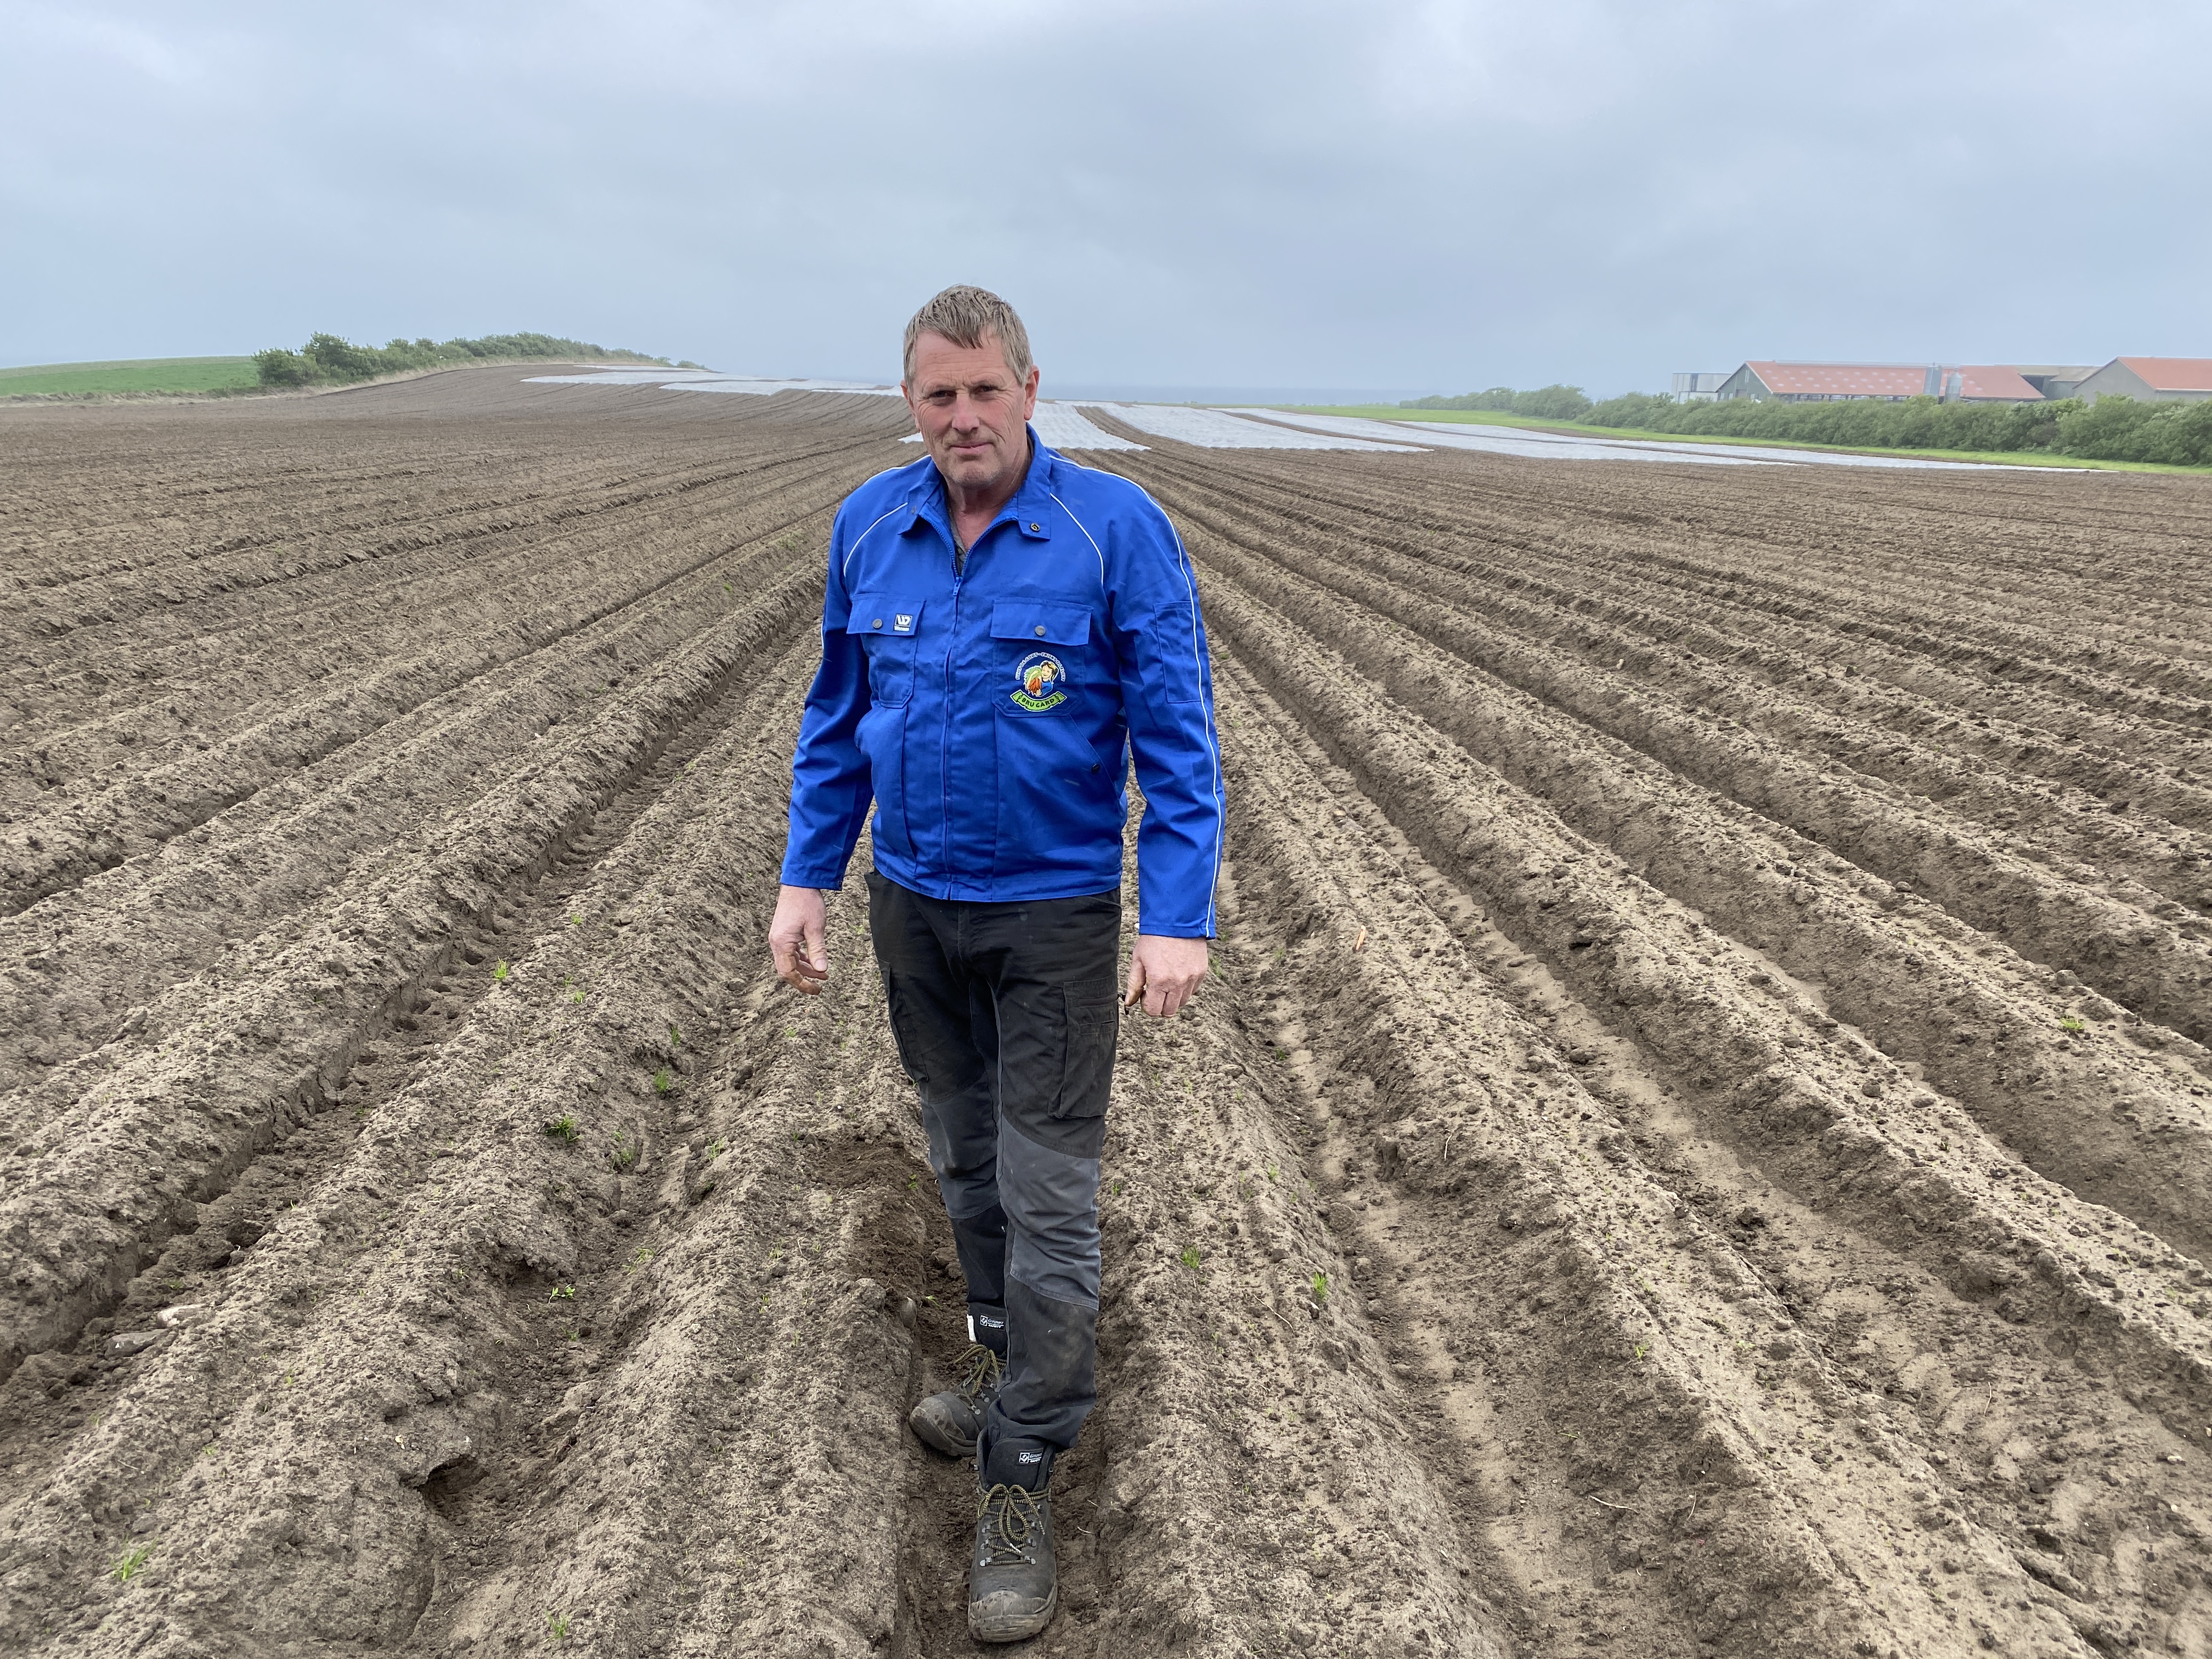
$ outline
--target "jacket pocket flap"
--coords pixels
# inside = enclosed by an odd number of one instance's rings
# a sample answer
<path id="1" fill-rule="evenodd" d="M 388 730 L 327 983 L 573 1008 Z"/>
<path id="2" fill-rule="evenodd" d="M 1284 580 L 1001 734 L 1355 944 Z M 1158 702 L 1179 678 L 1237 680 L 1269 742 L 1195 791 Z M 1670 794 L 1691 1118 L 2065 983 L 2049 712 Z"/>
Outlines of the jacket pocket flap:
<path id="1" fill-rule="evenodd" d="M 1091 617 L 1088 606 L 1030 600 L 1002 600 L 994 605 L 991 631 L 993 638 L 1039 641 L 1066 646 L 1081 646 L 1088 641 Z"/>
<path id="2" fill-rule="evenodd" d="M 918 632 L 923 609 L 923 601 L 896 601 L 881 595 L 863 594 L 853 599 L 846 632 L 852 634 L 877 634 L 889 636 L 912 637 Z"/>

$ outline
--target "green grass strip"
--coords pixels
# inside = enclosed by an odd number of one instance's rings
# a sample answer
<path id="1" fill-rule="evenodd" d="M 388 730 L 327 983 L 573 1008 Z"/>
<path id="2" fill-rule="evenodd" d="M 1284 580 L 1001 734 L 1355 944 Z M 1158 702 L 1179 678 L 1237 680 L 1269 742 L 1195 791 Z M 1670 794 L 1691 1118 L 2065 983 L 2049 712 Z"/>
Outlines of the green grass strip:
<path id="1" fill-rule="evenodd" d="M 0 398 L 27 395 L 191 392 L 249 389 L 258 384 L 252 357 L 240 356 L 139 360 L 26 366 L 0 369 Z"/>

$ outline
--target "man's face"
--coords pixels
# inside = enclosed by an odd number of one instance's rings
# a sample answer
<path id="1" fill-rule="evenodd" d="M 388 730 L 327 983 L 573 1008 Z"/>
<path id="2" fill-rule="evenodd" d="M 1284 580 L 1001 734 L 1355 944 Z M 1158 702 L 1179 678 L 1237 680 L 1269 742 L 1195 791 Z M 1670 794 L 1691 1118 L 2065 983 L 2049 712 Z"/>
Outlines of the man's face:
<path id="1" fill-rule="evenodd" d="M 1026 422 L 1034 410 L 1041 374 L 1032 366 L 1025 381 L 1015 380 L 996 337 L 987 334 L 976 348 L 963 348 L 938 334 L 925 332 L 916 341 L 913 378 L 902 387 L 929 453 L 949 483 L 965 491 L 988 495 L 1002 487 L 1011 489 L 1028 460 Z"/>

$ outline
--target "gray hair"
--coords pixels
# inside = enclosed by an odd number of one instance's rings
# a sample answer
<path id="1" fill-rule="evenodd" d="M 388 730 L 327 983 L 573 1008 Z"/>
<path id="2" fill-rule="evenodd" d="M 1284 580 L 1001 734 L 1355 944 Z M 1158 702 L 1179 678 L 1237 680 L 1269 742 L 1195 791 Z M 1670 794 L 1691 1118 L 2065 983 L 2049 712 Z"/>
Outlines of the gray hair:
<path id="1" fill-rule="evenodd" d="M 903 349 L 903 378 L 909 386 L 914 380 L 916 345 L 921 334 L 936 333 L 960 348 L 973 349 L 981 346 L 986 335 L 994 336 L 1017 381 L 1025 383 L 1033 366 L 1026 329 L 1012 307 L 995 295 L 973 285 L 955 285 L 939 293 L 915 313 L 905 329 Z"/>

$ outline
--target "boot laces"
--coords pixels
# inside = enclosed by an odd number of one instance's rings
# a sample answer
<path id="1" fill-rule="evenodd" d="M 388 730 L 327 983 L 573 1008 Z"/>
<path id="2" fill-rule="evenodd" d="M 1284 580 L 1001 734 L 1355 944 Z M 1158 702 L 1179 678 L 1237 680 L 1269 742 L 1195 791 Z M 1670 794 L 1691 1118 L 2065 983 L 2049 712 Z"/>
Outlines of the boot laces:
<path id="1" fill-rule="evenodd" d="M 963 1374 L 957 1389 L 959 1395 L 972 1404 L 979 1401 L 985 1393 L 999 1385 L 1003 1379 L 1005 1363 L 1002 1358 L 984 1344 L 971 1344 L 963 1360 Z"/>
<path id="2" fill-rule="evenodd" d="M 979 1518 L 984 1522 L 981 1565 L 1012 1565 L 1029 1561 L 1029 1543 L 1040 1522 L 1039 1497 L 1024 1487 L 1001 1483 L 989 1488 L 979 1495 Z"/>

